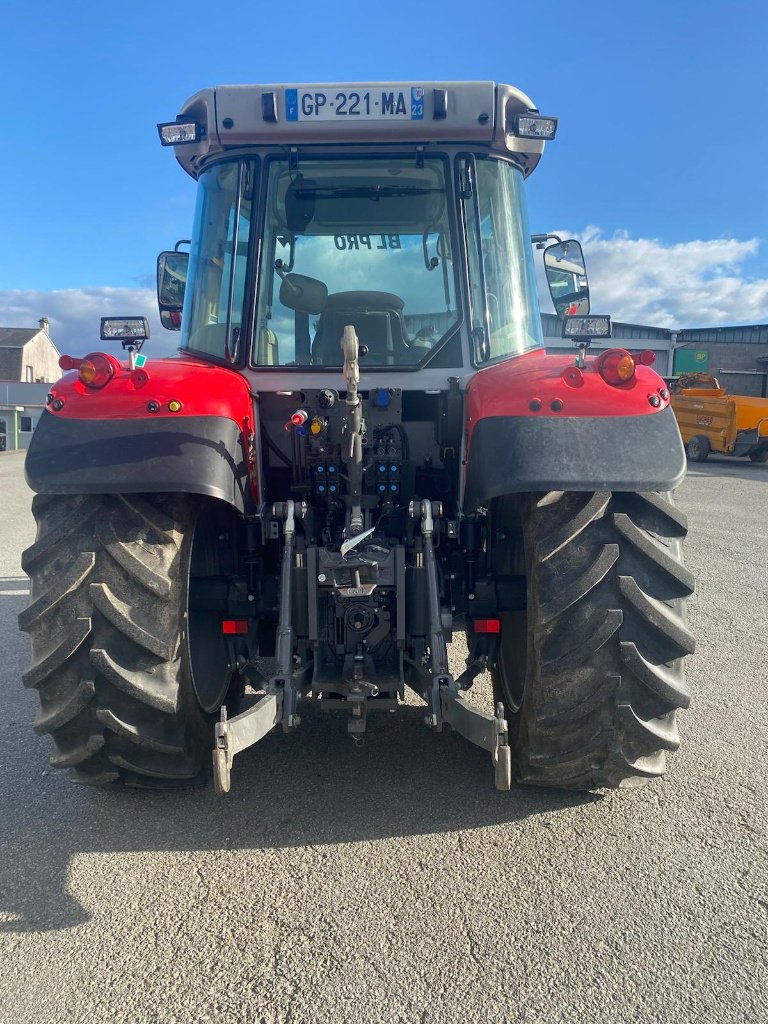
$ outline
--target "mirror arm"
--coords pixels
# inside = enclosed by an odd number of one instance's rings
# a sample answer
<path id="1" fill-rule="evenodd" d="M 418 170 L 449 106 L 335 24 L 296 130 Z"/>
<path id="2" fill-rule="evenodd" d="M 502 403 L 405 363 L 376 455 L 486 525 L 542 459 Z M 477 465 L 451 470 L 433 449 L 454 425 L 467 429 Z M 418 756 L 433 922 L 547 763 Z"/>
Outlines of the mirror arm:
<path id="1" fill-rule="evenodd" d="M 424 231 L 422 238 L 423 256 L 426 269 L 431 272 L 439 265 L 440 261 L 437 257 L 429 257 L 428 250 L 428 232 Z"/>
<path id="2" fill-rule="evenodd" d="M 289 273 L 294 269 L 295 259 L 296 236 L 292 234 L 288 234 L 284 236 L 278 236 L 277 239 L 283 246 L 288 245 L 289 249 L 289 259 L 287 264 L 283 261 L 282 261 L 285 271 Z"/>
<path id="3" fill-rule="evenodd" d="M 562 239 L 557 235 L 549 233 L 543 233 L 539 234 L 533 234 L 531 237 L 531 243 L 536 245 L 537 249 L 543 249 L 549 239 L 554 239 L 557 243 L 562 243 Z"/>
<path id="4" fill-rule="evenodd" d="M 298 297 L 302 295 L 302 289 L 288 279 L 287 275 L 290 269 L 281 258 L 279 258 L 275 261 L 274 268 L 279 277 L 285 282 L 294 295 Z"/>

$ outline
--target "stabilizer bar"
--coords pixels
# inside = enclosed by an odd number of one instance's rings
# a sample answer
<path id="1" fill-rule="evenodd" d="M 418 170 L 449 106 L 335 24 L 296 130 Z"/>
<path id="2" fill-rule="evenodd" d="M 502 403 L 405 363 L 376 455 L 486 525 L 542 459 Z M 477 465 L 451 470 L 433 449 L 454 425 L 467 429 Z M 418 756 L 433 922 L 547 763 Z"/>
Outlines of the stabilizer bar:
<path id="1" fill-rule="evenodd" d="M 305 513 L 305 506 L 288 501 L 274 506 L 273 512 L 276 517 L 283 519 L 284 542 L 280 578 L 280 607 L 277 633 L 276 656 L 276 673 L 267 683 L 267 693 L 248 709 L 228 721 L 226 706 L 221 708 L 220 721 L 216 724 L 213 757 L 214 786 L 217 793 L 224 794 L 230 791 L 232 766 L 235 755 L 265 737 L 280 722 L 286 732 L 296 727 L 301 721 L 296 713 L 298 694 L 298 681 L 303 675 L 295 671 L 293 663 L 294 629 L 292 619 L 293 597 L 292 593 L 295 544 L 296 517 L 302 518 Z"/>
<path id="2" fill-rule="evenodd" d="M 215 745 L 213 755 L 214 784 L 216 793 L 223 794 L 230 792 L 233 759 L 236 754 L 256 743 L 267 735 L 279 722 L 282 715 L 283 695 L 280 691 L 263 696 L 250 708 L 231 719 L 227 718 L 226 708 L 222 706 L 220 719 L 215 728 Z"/>
<path id="3" fill-rule="evenodd" d="M 503 704 L 498 704 L 495 716 L 483 712 L 469 704 L 459 693 L 447 687 L 441 687 L 440 693 L 442 717 L 452 728 L 470 742 L 490 752 L 495 771 L 495 785 L 498 790 L 509 790 L 511 786 L 511 751 L 508 741 L 508 726 L 504 716 Z"/>
<path id="4" fill-rule="evenodd" d="M 425 720 L 438 732 L 445 722 L 472 743 L 490 752 L 495 770 L 495 783 L 498 790 L 509 790 L 511 786 L 511 752 L 508 742 L 508 728 L 502 703 L 498 703 L 495 716 L 478 710 L 462 698 L 459 687 L 449 670 L 447 648 L 442 621 L 437 563 L 434 551 L 434 518 L 442 517 L 442 506 L 424 499 L 419 507 L 412 503 L 410 512 L 413 517 L 420 515 L 427 586 L 432 686 L 431 694 L 431 713 Z M 463 676 L 469 683 L 482 668 L 473 665 Z"/>

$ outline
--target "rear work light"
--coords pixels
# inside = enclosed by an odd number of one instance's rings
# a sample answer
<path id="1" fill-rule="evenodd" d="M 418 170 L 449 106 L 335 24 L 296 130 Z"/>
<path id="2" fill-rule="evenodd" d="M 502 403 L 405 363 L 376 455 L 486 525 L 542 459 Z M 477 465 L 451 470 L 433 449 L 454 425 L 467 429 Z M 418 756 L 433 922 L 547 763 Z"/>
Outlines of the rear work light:
<path id="1" fill-rule="evenodd" d="M 103 353 L 90 353 L 80 361 L 78 369 L 79 377 L 83 384 L 92 389 L 99 389 L 105 386 L 113 377 L 119 365 L 109 356 Z"/>
<path id="2" fill-rule="evenodd" d="M 611 322 L 609 316 L 599 315 L 589 315 L 587 316 L 570 316 L 563 319 L 562 337 L 577 342 L 583 339 L 606 338 L 611 337 Z"/>
<path id="3" fill-rule="evenodd" d="M 614 386 L 622 385 L 632 380 L 635 374 L 635 362 L 629 352 L 623 349 L 613 349 L 602 354 L 597 361 L 597 370 L 607 383 Z"/>
<path id="4" fill-rule="evenodd" d="M 198 143 L 204 134 L 203 126 L 193 121 L 176 121 L 178 122 L 160 123 L 157 126 L 162 146 L 171 146 Z"/>
<path id="5" fill-rule="evenodd" d="M 513 132 L 516 137 L 546 140 L 553 140 L 556 134 L 558 123 L 558 118 L 529 115 L 517 115 L 514 122 Z"/>
<path id="6" fill-rule="evenodd" d="M 138 348 L 149 338 L 150 334 L 147 318 L 139 316 L 131 316 L 127 317 L 101 317 L 100 340 L 105 341 L 119 340 L 125 343 L 139 343 Z"/>

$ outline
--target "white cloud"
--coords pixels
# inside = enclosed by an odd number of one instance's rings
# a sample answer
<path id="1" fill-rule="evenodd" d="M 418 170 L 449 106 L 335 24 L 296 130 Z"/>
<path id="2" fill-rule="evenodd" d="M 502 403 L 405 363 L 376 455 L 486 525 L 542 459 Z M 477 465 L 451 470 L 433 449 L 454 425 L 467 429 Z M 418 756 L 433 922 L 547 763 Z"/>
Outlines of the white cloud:
<path id="1" fill-rule="evenodd" d="M 698 240 L 668 244 L 655 239 L 633 238 L 623 231 L 605 239 L 599 229 L 591 226 L 575 235 L 583 244 L 589 277 L 593 310 L 611 314 L 615 320 L 672 328 L 717 326 L 768 322 L 768 278 L 751 277 L 745 264 L 759 253 L 758 239 L 742 240 L 732 239 Z M 542 272 L 539 276 L 543 310 L 552 310 Z M 571 237 L 569 233 L 557 231 L 561 237 Z"/>
<path id="2" fill-rule="evenodd" d="M 150 326 L 150 339 L 144 350 L 150 354 L 169 355 L 178 347 L 179 333 L 166 331 L 160 324 L 154 288 L 120 288 L 105 286 L 89 286 L 83 288 L 46 291 L 36 290 L 0 290 L 0 326 L 35 328 L 41 317 L 49 317 L 51 338 L 61 353 L 81 355 L 94 350 L 105 350 L 117 354 L 121 351 L 119 343 L 101 342 L 99 338 L 100 317 L 140 315 L 148 318 Z"/>
<path id="3" fill-rule="evenodd" d="M 758 239 L 697 240 L 668 244 L 655 239 L 633 238 L 623 231 L 607 239 L 598 228 L 590 227 L 575 235 L 584 244 L 594 311 L 610 313 L 615 320 L 673 328 L 768 322 L 768 278 L 752 276 L 748 271 L 749 260 L 758 255 Z M 51 335 L 60 352 L 83 354 L 96 348 L 119 352 L 119 345 L 99 342 L 100 316 L 145 315 L 150 321 L 151 338 L 145 350 L 150 355 L 169 355 L 177 349 L 180 334 L 163 329 L 158 318 L 154 287 L 124 288 L 91 285 L 80 289 L 46 290 L 0 290 L 0 327 L 35 327 L 42 316 L 49 317 Z M 342 274 L 343 287 L 363 287 L 341 253 L 335 270 Z M 540 254 L 535 254 L 543 310 L 552 309 L 544 281 Z M 403 279 L 401 294 L 408 291 L 408 283 Z M 565 230 L 560 237 L 572 237 Z"/>

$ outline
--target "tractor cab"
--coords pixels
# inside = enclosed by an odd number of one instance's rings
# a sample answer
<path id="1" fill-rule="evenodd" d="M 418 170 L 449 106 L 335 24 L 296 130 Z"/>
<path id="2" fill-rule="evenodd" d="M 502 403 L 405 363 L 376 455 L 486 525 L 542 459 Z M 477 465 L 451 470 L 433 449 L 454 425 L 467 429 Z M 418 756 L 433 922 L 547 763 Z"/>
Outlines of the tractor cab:
<path id="1" fill-rule="evenodd" d="M 345 326 L 354 326 L 359 341 L 361 370 L 400 386 L 424 386 L 425 375 L 444 387 L 447 369 L 465 381 L 476 368 L 543 345 L 522 182 L 538 162 L 546 139 L 555 136 L 556 120 L 539 116 L 531 100 L 517 90 L 488 83 L 442 83 L 432 86 L 403 85 L 222 87 L 198 94 L 183 109 L 176 122 L 159 126 L 162 142 L 173 146 L 183 167 L 198 179 L 198 200 L 181 327 L 181 348 L 200 357 L 239 366 L 265 390 L 283 390 L 299 370 L 303 382 L 324 381 L 342 366 L 340 340 Z M 172 254 L 162 254 L 160 266 L 160 301 L 165 320 L 182 305 L 169 303 L 165 272 Z"/>

